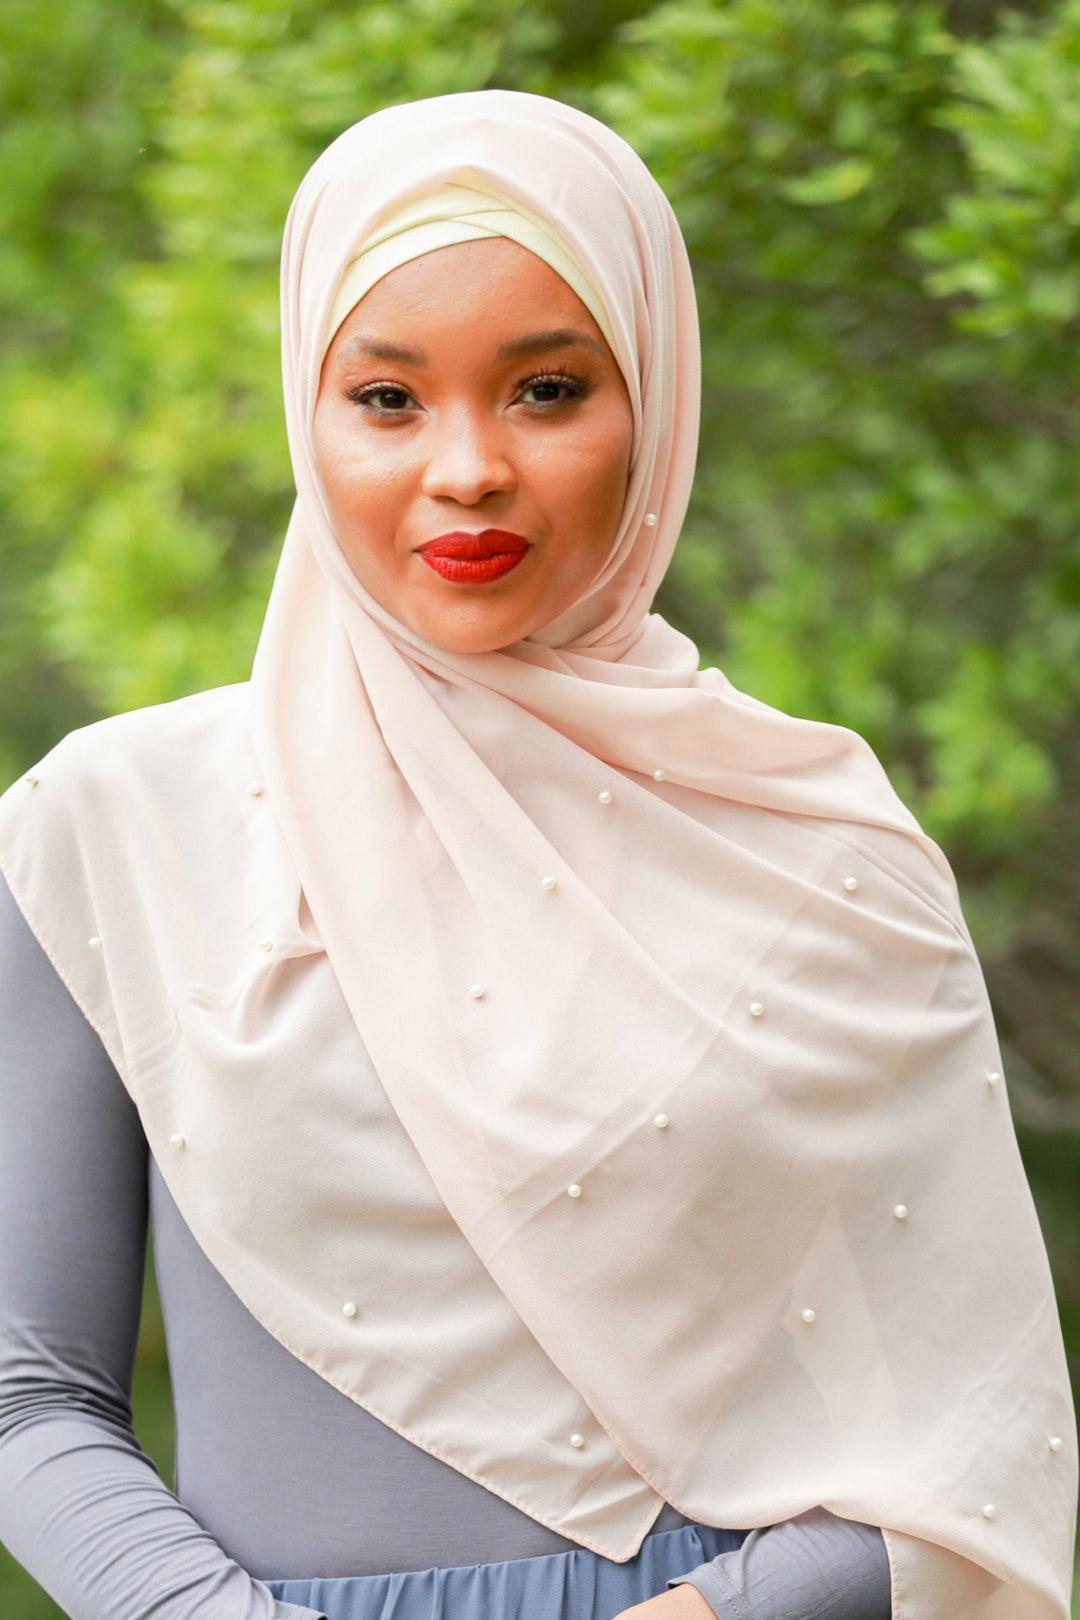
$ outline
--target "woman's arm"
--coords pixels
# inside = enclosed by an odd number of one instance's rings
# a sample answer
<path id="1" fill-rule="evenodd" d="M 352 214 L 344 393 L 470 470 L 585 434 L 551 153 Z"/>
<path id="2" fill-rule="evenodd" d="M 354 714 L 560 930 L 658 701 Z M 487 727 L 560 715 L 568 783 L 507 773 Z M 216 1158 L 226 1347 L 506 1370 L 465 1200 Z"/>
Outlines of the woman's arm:
<path id="1" fill-rule="evenodd" d="M 695 1586 L 719 1620 L 889 1620 L 891 1613 L 891 1577 L 888 1557 L 879 1528 L 836 1517 L 819 1507 L 772 1527 L 752 1531 L 740 1547 L 688 1573 L 681 1581 Z"/>
<path id="2" fill-rule="evenodd" d="M 130 1385 L 139 1321 L 146 1235 L 147 1148 L 137 1113 L 99 1041 L 59 979 L 0 879 L 0 1538 L 73 1620 L 271 1620 L 313 1620 L 314 1611 L 279 1602 L 224 1553 L 166 1487 L 133 1434 Z"/>
<path id="3" fill-rule="evenodd" d="M 740 1547 L 669 1582 L 669 1591 L 622 1612 L 615 1620 L 752 1620 L 889 1620 L 891 1613 L 891 1572 L 883 1538 L 879 1528 L 839 1518 L 819 1507 L 774 1526 L 753 1530 Z"/>

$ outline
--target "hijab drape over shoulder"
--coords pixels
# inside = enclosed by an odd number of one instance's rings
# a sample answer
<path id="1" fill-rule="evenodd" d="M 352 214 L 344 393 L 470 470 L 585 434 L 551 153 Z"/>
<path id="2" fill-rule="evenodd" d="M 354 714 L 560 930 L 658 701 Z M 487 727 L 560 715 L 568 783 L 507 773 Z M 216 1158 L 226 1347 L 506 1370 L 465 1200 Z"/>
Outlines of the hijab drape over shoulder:
<path id="1" fill-rule="evenodd" d="M 898 801 L 868 746 L 845 729 L 789 718 L 738 692 L 649 608 L 681 528 L 695 460 L 699 385 L 695 302 L 684 248 L 668 203 L 630 148 L 591 118 L 541 97 L 482 91 L 388 109 L 347 130 L 311 168 L 288 216 L 282 275 L 286 412 L 298 494 L 250 683 L 108 721 L 69 738 L 2 801 L 0 855 L 16 898 L 117 1061 L 172 1190 L 200 1244 L 260 1321 L 307 1364 L 402 1433 L 568 1536 L 617 1560 L 632 1556 L 664 1499 L 705 1524 L 771 1524 L 817 1504 L 885 1528 L 898 1620 L 1066 1620 L 1076 1485 L 1075 1427 L 1051 1277 L 1014 1137 L 987 1000 L 946 862 Z M 353 265 L 398 229 L 446 231 L 448 188 L 461 188 L 470 230 L 517 234 L 593 298 L 628 387 L 636 421 L 633 468 L 617 540 L 591 588 L 560 620 L 504 652 L 459 657 L 422 641 L 366 595 L 339 552 L 312 460 L 311 425 L 322 360 Z"/>

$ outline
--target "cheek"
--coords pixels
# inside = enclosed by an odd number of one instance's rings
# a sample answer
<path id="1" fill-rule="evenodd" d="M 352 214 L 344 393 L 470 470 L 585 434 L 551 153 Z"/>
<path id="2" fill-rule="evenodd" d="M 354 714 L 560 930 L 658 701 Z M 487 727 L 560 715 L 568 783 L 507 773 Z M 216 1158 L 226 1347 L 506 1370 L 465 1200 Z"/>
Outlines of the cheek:
<path id="1" fill-rule="evenodd" d="M 313 435 L 316 468 L 337 527 L 345 531 L 338 535 L 344 541 L 359 520 L 363 517 L 365 530 L 375 542 L 386 537 L 378 531 L 384 527 L 411 473 L 400 453 L 393 453 L 396 447 L 363 442 L 353 419 L 328 411 L 322 419 L 316 414 Z"/>
<path id="2" fill-rule="evenodd" d="M 633 423 L 618 413 L 613 413 L 592 426 L 592 431 L 575 438 L 551 479 L 552 489 L 561 481 L 566 498 L 580 517 L 588 516 L 588 527 L 596 549 L 604 550 L 612 538 L 624 505 L 628 482 Z"/>
<path id="3" fill-rule="evenodd" d="M 626 420 L 615 414 L 601 423 L 582 424 L 589 429 L 565 438 L 549 461 L 546 455 L 534 489 L 542 485 L 541 503 L 551 524 L 543 586 L 545 622 L 561 613 L 588 588 L 609 557 L 625 503 L 632 444 L 632 419 L 627 408 Z"/>

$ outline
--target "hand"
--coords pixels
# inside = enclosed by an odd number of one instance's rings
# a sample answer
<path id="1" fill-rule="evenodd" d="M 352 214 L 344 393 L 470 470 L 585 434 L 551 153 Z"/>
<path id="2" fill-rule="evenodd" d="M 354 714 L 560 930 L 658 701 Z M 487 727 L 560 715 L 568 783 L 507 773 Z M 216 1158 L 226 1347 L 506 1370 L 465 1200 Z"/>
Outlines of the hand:
<path id="1" fill-rule="evenodd" d="M 620 1612 L 612 1620 L 715 1620 L 715 1613 L 695 1586 L 685 1583 L 676 1586 L 642 1603 Z"/>

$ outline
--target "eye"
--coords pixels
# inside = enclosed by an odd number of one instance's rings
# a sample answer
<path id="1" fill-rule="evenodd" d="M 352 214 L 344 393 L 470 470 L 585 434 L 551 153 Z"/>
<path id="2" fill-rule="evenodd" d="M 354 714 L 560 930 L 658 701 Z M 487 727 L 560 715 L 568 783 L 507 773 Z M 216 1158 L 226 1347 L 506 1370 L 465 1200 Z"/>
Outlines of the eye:
<path id="1" fill-rule="evenodd" d="M 525 405 L 553 406 L 583 397 L 593 386 L 589 378 L 559 373 L 524 378 L 517 386 L 517 396 Z"/>
<path id="2" fill-rule="evenodd" d="M 410 393 L 399 385 L 378 383 L 349 387 L 344 391 L 347 398 L 377 414 L 386 415 L 402 414 L 408 410 L 417 408 L 417 402 Z"/>

